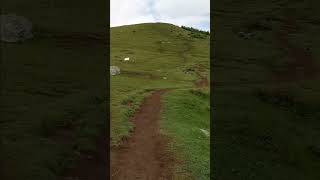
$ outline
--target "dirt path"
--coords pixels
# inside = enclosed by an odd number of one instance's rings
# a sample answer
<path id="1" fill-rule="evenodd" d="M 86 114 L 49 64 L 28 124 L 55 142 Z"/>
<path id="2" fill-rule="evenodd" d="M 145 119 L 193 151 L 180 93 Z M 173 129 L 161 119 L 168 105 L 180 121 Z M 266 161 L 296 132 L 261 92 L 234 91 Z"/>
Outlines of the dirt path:
<path id="1" fill-rule="evenodd" d="M 128 180 L 137 179 L 144 180 L 171 179 L 171 171 L 173 163 L 173 158 L 172 154 L 168 152 L 166 147 L 168 143 L 168 139 L 160 134 L 159 122 L 161 117 L 161 97 L 165 90 L 160 90 L 155 92 L 150 96 L 145 99 L 140 108 L 131 119 L 135 126 L 135 128 L 130 138 L 119 147 L 111 149 L 111 180 Z"/>

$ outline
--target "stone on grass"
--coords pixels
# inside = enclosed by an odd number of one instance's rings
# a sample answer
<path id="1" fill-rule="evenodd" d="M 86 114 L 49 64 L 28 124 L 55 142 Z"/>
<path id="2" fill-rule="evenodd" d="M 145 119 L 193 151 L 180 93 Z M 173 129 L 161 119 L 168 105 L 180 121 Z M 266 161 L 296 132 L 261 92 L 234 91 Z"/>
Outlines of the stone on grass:
<path id="1" fill-rule="evenodd" d="M 252 38 L 255 34 L 255 33 L 246 32 L 248 33 L 244 32 L 239 32 L 238 35 L 239 37 L 244 39 L 248 39 Z"/>
<path id="2" fill-rule="evenodd" d="M 131 58 L 128 57 L 124 58 L 124 61 L 129 61 L 130 59 Z"/>
<path id="3" fill-rule="evenodd" d="M 205 135 L 209 137 L 210 135 L 210 134 L 207 130 L 201 129 L 199 130 L 205 134 Z"/>
<path id="4" fill-rule="evenodd" d="M 120 68 L 116 66 L 110 66 L 110 75 L 112 75 L 112 76 L 120 74 Z"/>
<path id="5" fill-rule="evenodd" d="M 14 15 L 16 14 L 9 14 L 5 15 L 0 15 L 0 20 L 1 34 L 0 32 L 1 41 L 12 43 L 25 41 L 25 40 L 33 38 L 33 35 L 32 30 L 33 26 L 31 22 L 27 19 L 25 17 Z"/>

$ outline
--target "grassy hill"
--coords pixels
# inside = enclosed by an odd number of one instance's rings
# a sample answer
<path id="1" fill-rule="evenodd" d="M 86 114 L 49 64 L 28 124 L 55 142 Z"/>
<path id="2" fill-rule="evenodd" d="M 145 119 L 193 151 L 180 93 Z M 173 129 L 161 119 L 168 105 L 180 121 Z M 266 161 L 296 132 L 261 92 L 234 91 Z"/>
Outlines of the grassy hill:
<path id="1" fill-rule="evenodd" d="M 102 53 L 107 48 L 105 34 L 105 20 L 101 17 L 108 12 L 100 2 L 83 3 L 73 0 L 66 2 L 61 0 L 55 1 L 38 0 L 30 2 L 20 0 L 6 1 L 1 4 L 1 14 L 13 13 L 28 18 L 34 25 L 34 38 L 22 43 L 1 43 L 1 67 L 0 142 L 0 179 L 19 180 L 23 179 L 44 180 L 42 179 L 53 180 L 57 179 L 81 157 L 89 152 L 94 154 L 96 150 L 95 142 L 101 135 L 105 136 L 107 122 L 105 121 L 106 111 L 106 93 L 107 89 L 106 80 L 106 55 Z"/>
<path id="2" fill-rule="evenodd" d="M 315 36 L 320 28 L 317 9 L 319 2 L 314 0 L 306 1 L 267 1 L 263 2 L 253 1 L 228 1 L 216 1 L 213 9 L 214 27 L 212 31 L 214 35 L 215 59 L 213 68 L 214 103 L 215 135 L 214 133 L 215 159 L 214 166 L 216 179 L 272 179 L 276 180 L 287 179 L 319 179 L 319 173 L 315 173 L 320 168 L 319 153 L 319 110 L 319 87 L 319 36 Z M 247 39 L 242 33 L 252 33 Z"/>
<path id="3" fill-rule="evenodd" d="M 128 119 L 139 106 L 144 97 L 154 90 L 159 89 L 173 89 L 166 94 L 164 102 L 165 106 L 163 113 L 163 120 L 161 125 L 163 133 L 168 135 L 172 140 L 172 151 L 175 151 L 181 159 L 185 159 L 186 163 L 180 167 L 184 172 L 192 174 L 199 179 L 209 179 L 209 137 L 204 136 L 198 128 L 209 129 L 209 105 L 204 105 L 204 111 L 192 111 L 192 106 L 197 106 L 201 104 L 195 104 L 200 102 L 209 103 L 209 95 L 208 87 L 200 92 L 207 94 L 204 98 L 191 93 L 195 83 L 200 77 L 206 77 L 209 81 L 210 60 L 210 41 L 208 33 L 196 32 L 170 24 L 162 23 L 148 23 L 117 27 L 111 28 L 111 64 L 120 67 L 122 74 L 111 77 L 111 142 L 114 147 L 121 143 L 122 139 L 130 136 L 130 131 L 133 130 L 133 125 Z M 194 157 L 200 154 L 204 154 L 202 164 Z M 188 97 L 193 97 L 196 102 L 187 102 Z M 124 61 L 124 57 L 129 57 L 131 61 Z M 182 115 L 191 112 L 189 118 Z M 192 118 L 192 114 L 196 117 L 200 112 L 201 115 L 196 118 Z M 189 126 L 195 121 L 197 121 L 192 128 Z M 194 143 L 192 147 L 187 144 L 191 142 Z M 205 147 L 202 149 L 196 148 L 199 146 Z M 191 149 L 193 154 L 188 156 Z M 200 140 L 196 139 L 200 136 Z"/>
<path id="4" fill-rule="evenodd" d="M 82 153 L 96 151 L 95 142 L 98 136 L 105 132 L 106 96 L 105 73 L 105 65 L 103 51 L 103 42 L 91 42 L 91 48 L 80 44 L 82 40 L 65 37 L 61 38 L 44 38 L 36 35 L 35 39 L 29 41 L 22 44 L 2 44 L 3 70 L 1 106 L 1 146 L 0 155 L 5 171 L 3 179 L 55 179 L 65 171 Z M 97 59 L 96 63 L 91 63 L 92 59 Z M 83 53 L 79 54 L 79 49 L 83 49 Z"/>

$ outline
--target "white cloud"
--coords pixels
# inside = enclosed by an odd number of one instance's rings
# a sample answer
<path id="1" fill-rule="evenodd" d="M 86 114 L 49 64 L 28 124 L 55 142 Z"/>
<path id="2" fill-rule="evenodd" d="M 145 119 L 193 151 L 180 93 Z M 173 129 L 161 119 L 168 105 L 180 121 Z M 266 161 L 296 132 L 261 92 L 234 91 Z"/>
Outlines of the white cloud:
<path id="1" fill-rule="evenodd" d="M 111 0 L 111 18 L 110 20 L 111 26 L 115 26 L 131 24 L 147 22 L 152 22 L 155 20 L 150 12 L 150 7 L 147 0 Z"/>
<path id="2" fill-rule="evenodd" d="M 132 24 L 150 22 L 160 22 L 173 23 L 171 24 L 190 26 L 203 29 L 208 30 L 210 22 L 210 0 L 111 0 L 111 27 L 116 26 Z"/>

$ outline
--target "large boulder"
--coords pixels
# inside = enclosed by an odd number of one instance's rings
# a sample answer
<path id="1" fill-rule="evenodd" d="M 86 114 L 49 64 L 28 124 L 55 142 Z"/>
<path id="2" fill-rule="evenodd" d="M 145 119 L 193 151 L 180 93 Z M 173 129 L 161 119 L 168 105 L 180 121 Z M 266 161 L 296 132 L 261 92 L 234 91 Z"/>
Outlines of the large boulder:
<path id="1" fill-rule="evenodd" d="M 120 74 L 120 68 L 116 66 L 110 66 L 110 75 L 112 75 L 112 76 Z"/>
<path id="2" fill-rule="evenodd" d="M 1 36 L 1 41 L 14 43 L 15 42 L 19 42 L 24 41 L 28 39 L 33 38 L 32 27 L 32 23 L 27 19 L 25 17 L 19 16 L 13 14 L 9 14 L 7 15 L 0 15 L 0 23 L 1 31 L 0 38 Z"/>

